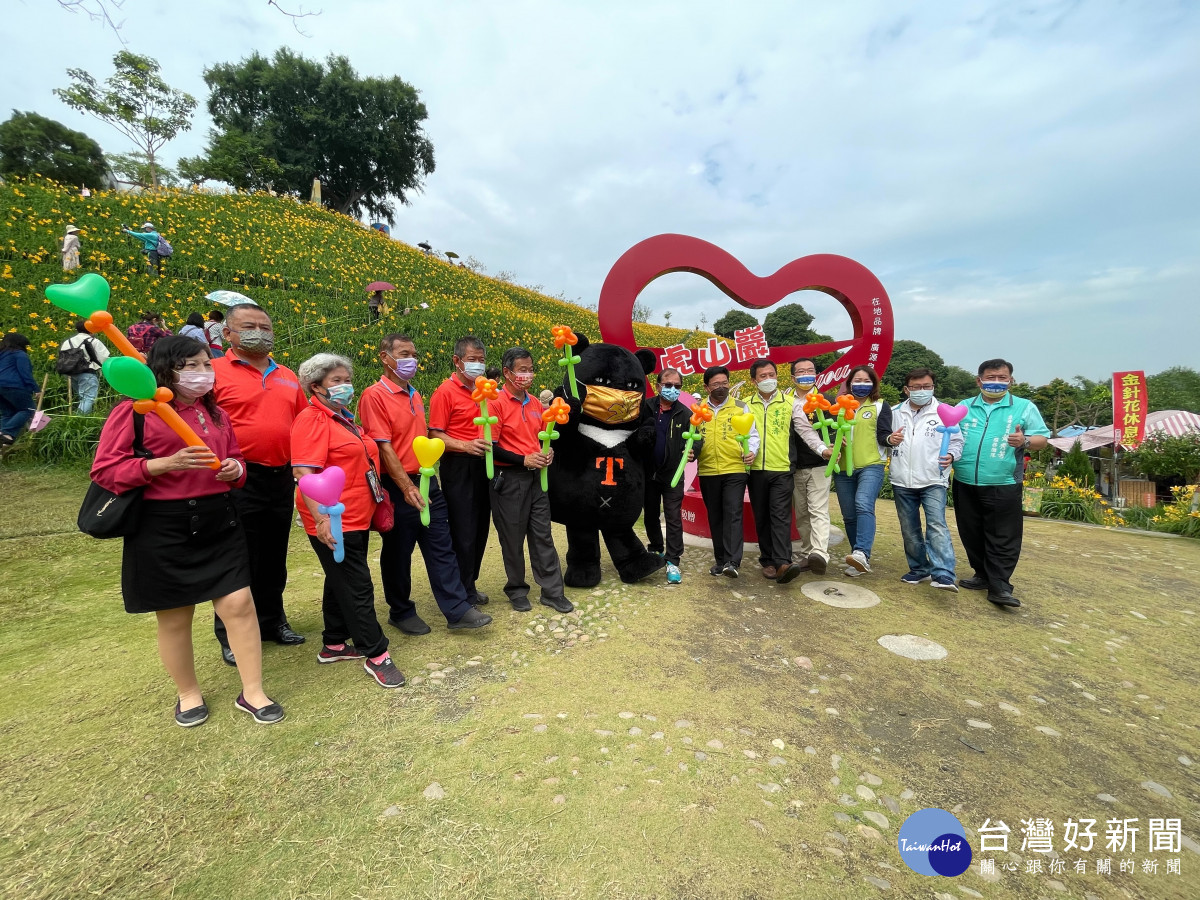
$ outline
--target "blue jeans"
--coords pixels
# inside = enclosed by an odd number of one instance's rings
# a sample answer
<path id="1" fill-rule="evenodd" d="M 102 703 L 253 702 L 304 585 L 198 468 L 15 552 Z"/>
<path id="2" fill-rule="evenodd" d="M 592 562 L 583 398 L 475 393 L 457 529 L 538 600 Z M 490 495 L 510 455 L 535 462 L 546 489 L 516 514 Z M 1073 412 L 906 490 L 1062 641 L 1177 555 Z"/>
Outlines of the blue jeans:
<path id="1" fill-rule="evenodd" d="M 2 387 L 0 391 L 0 433 L 14 438 L 18 437 L 33 417 L 34 409 L 34 396 L 32 392 L 19 388 Z"/>
<path id="2" fill-rule="evenodd" d="M 910 572 L 921 577 L 931 576 L 936 580 L 954 580 L 955 556 L 946 520 L 947 488 L 940 485 L 918 488 L 905 488 L 893 485 L 894 500 L 902 534 L 905 554 Z M 926 528 L 923 536 L 920 513 L 924 508 Z"/>
<path id="3" fill-rule="evenodd" d="M 72 376 L 74 389 L 78 398 L 78 412 L 83 415 L 90 414 L 97 398 L 99 387 L 99 376 L 94 372 L 87 372 Z"/>
<path id="4" fill-rule="evenodd" d="M 856 469 L 851 476 L 835 473 L 833 478 L 847 538 L 852 549 L 861 551 L 869 560 L 876 532 L 875 504 L 882 486 L 884 467 L 881 463 Z"/>

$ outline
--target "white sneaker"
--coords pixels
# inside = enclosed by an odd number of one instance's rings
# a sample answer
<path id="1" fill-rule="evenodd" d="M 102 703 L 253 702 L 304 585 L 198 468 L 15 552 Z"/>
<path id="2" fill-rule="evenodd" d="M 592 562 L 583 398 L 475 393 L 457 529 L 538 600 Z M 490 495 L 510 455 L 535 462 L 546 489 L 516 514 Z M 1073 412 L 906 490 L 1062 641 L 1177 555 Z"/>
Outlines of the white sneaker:
<path id="1" fill-rule="evenodd" d="M 847 566 L 844 570 L 843 574 L 848 577 L 857 577 L 862 576 L 863 572 L 851 566 Z"/>
<path id="2" fill-rule="evenodd" d="M 859 573 L 871 572 L 871 568 L 869 563 L 863 552 L 859 550 L 855 550 L 850 555 L 846 556 L 844 561 L 850 566 L 856 568 Z"/>

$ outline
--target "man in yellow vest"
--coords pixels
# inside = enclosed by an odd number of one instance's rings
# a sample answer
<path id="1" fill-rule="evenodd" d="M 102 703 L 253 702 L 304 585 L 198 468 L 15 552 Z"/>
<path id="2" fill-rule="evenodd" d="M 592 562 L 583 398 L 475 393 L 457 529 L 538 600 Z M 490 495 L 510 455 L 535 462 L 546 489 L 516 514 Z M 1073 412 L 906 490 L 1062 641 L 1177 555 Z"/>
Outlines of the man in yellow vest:
<path id="1" fill-rule="evenodd" d="M 815 454 L 830 452 L 809 424 L 801 408 L 798 420 L 795 407 L 803 405 L 789 393 L 779 389 L 776 366 L 767 358 L 752 362 L 749 372 L 756 389 L 747 404 L 761 439 L 760 451 L 748 475 L 748 491 L 759 543 L 759 560 L 765 578 L 784 585 L 799 576 L 809 566 L 792 562 L 791 526 L 792 520 L 793 469 L 797 453 L 793 430 Z"/>
<path id="2" fill-rule="evenodd" d="M 703 378 L 708 397 L 706 404 L 713 414 L 713 419 L 702 426 L 704 441 L 698 456 L 698 478 L 702 497 L 706 507 L 715 558 L 710 574 L 738 578 L 743 552 L 743 506 L 747 483 L 747 466 L 752 464 L 758 452 L 760 440 L 757 429 L 752 424 L 744 452 L 732 424 L 733 417 L 748 412 L 746 404 L 729 397 L 730 379 L 728 368 L 715 366 L 705 370 Z"/>

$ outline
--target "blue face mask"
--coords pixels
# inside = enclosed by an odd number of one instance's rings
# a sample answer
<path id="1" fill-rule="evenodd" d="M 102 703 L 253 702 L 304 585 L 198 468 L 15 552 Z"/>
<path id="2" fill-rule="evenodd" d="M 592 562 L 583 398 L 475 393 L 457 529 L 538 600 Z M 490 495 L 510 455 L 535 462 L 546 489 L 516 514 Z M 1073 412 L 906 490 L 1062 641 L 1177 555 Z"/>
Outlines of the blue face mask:
<path id="1" fill-rule="evenodd" d="M 1005 382 L 983 382 L 981 386 L 982 393 L 987 397 L 994 399 L 1002 398 L 1009 389 L 1009 384 Z"/>
<path id="2" fill-rule="evenodd" d="M 482 362 L 463 362 L 463 368 L 464 374 L 470 379 L 474 379 L 484 375 L 486 371 L 486 364 Z"/>
<path id="3" fill-rule="evenodd" d="M 327 394 L 330 401 L 343 406 L 347 406 L 351 401 L 354 395 L 354 386 L 351 384 L 339 384 L 327 389 Z"/>
<path id="4" fill-rule="evenodd" d="M 913 405 L 917 407 L 923 407 L 931 402 L 935 392 L 931 389 L 910 389 L 908 396 Z"/>
<path id="5" fill-rule="evenodd" d="M 813 387 L 816 382 L 816 375 L 800 375 L 795 377 L 795 383 L 799 386 L 807 389 Z"/>
<path id="6" fill-rule="evenodd" d="M 673 402 L 677 401 L 681 394 L 681 388 L 673 386 L 666 386 L 661 388 L 660 395 L 664 399 Z"/>
<path id="7" fill-rule="evenodd" d="M 854 397 L 859 398 L 866 398 L 873 390 L 873 383 L 855 383 L 851 385 L 851 391 Z"/>

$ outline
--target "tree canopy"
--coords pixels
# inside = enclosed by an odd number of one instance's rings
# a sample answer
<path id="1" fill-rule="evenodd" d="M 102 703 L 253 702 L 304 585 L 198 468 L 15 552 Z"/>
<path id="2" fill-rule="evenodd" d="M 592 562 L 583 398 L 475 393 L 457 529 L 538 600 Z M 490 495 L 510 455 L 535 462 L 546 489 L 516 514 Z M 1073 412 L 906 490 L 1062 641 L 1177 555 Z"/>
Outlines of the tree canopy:
<path id="1" fill-rule="evenodd" d="M 73 83 L 67 89 L 55 89 L 54 93 L 67 105 L 111 125 L 132 141 L 147 158 L 151 185 L 157 184 L 156 164 L 158 151 L 181 132 L 189 130 L 196 101 L 191 95 L 171 88 L 159 75 L 160 67 L 157 60 L 122 50 L 113 57 L 114 72 L 101 86 L 86 70 L 74 68 L 66 70 Z"/>
<path id="2" fill-rule="evenodd" d="M 207 107 L 214 123 L 204 159 L 181 161 L 182 170 L 226 182 L 240 189 L 272 189 L 306 197 L 315 178 L 321 179 L 323 204 L 340 212 L 395 222 L 394 198 L 404 205 L 434 169 L 434 150 L 421 124 L 429 117 L 416 89 L 400 78 L 359 77 L 345 56 L 330 56 L 325 63 L 306 59 L 283 47 L 270 60 L 256 53 L 238 63 L 219 64 L 205 70 L 204 79 L 210 91 Z"/>
<path id="3" fill-rule="evenodd" d="M 713 328 L 714 334 L 733 340 L 735 331 L 753 326 L 758 324 L 758 320 L 744 310 L 732 309 L 714 322 Z"/>
<path id="4" fill-rule="evenodd" d="M 1176 366 L 1154 375 L 1147 377 L 1147 392 L 1150 412 L 1169 410 L 1183 410 L 1200 414 L 1200 373 L 1190 368 Z"/>
<path id="5" fill-rule="evenodd" d="M 0 127 L 0 176 L 27 176 L 39 174 L 62 183 L 83 186 L 97 186 L 104 181 L 108 166 L 98 143 L 82 132 L 73 130 L 61 123 L 32 112 L 15 112 Z"/>
<path id="6" fill-rule="evenodd" d="M 920 342 L 912 340 L 899 340 L 894 343 L 891 360 L 881 380 L 900 391 L 904 386 L 906 377 L 913 369 L 924 367 L 932 370 L 936 382 L 939 386 L 945 383 L 947 376 L 947 368 L 941 356 Z"/>

